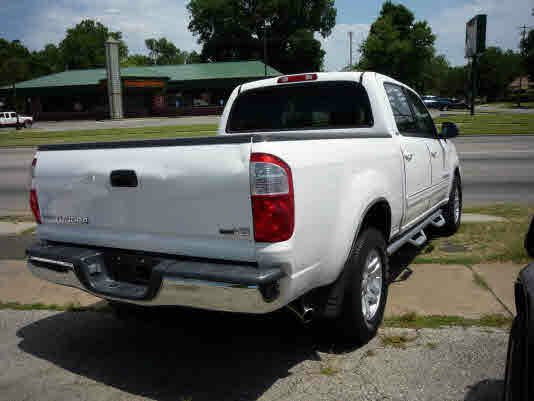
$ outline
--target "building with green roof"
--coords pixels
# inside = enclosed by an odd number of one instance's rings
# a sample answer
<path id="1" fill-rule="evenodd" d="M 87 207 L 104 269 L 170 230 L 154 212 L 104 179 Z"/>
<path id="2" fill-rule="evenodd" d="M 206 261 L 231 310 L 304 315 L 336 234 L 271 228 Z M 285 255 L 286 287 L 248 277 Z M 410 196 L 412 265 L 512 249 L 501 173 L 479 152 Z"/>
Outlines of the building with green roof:
<path id="1" fill-rule="evenodd" d="M 122 89 L 125 117 L 142 117 L 156 115 L 203 115 L 220 113 L 232 89 L 244 82 L 281 75 L 281 73 L 259 61 L 230 62 L 134 67 L 121 68 Z M 71 70 L 17 83 L 16 88 L 17 97 L 25 97 L 26 112 L 33 114 L 36 119 L 45 120 L 54 120 L 78 118 L 108 118 L 106 69 Z M 9 97 L 12 91 L 10 87 L 1 87 L 0 96 Z"/>

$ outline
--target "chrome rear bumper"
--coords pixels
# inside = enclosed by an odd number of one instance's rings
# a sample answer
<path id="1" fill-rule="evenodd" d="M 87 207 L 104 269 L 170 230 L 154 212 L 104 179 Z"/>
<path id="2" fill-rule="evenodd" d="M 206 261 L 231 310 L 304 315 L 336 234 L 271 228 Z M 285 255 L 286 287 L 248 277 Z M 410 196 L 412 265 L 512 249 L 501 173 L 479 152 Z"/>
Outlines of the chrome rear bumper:
<path id="1" fill-rule="evenodd" d="M 32 274 L 46 281 L 83 290 L 101 298 L 149 306 L 183 306 L 211 310 L 250 313 L 265 313 L 273 311 L 283 306 L 279 296 L 279 283 L 284 275 L 280 268 L 260 269 L 255 266 L 232 265 L 228 262 L 214 263 L 160 258 L 152 271 L 150 281 L 146 286 L 113 280 L 107 271 L 101 251 L 91 249 L 59 245 L 38 245 L 28 249 L 28 267 Z"/>

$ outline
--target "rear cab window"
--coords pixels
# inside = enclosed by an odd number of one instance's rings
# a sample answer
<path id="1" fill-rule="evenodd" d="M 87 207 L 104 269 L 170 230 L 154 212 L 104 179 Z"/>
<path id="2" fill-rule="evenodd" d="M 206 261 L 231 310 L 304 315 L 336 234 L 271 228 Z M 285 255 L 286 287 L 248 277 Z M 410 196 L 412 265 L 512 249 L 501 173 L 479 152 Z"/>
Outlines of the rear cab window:
<path id="1" fill-rule="evenodd" d="M 227 126 L 227 132 L 231 133 L 246 132 L 261 132 L 345 128 L 372 127 L 373 119 L 369 98 L 363 86 L 356 82 L 346 81 L 331 81 L 296 84 L 288 84 L 255 89 L 244 92 L 237 98 L 232 107 Z"/>

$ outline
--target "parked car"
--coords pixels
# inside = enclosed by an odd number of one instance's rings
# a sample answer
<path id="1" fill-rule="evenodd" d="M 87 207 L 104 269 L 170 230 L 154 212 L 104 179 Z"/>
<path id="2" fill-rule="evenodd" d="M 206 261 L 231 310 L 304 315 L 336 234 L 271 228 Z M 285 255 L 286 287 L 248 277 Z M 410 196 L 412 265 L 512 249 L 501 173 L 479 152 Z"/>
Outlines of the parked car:
<path id="1" fill-rule="evenodd" d="M 469 109 L 470 107 L 468 103 L 464 100 L 459 99 L 455 98 L 451 98 L 453 99 L 450 99 L 450 103 L 448 106 L 449 109 Z"/>
<path id="2" fill-rule="evenodd" d="M 509 338 L 505 380 L 504 401 L 525 401 L 534 399 L 534 383 L 532 379 L 534 372 L 534 263 L 531 263 L 521 271 L 515 284 L 515 299 L 517 314 L 513 321 L 512 327 Z M 531 222 L 525 241 L 525 247 L 529 255 L 534 258 L 534 218 Z"/>
<path id="3" fill-rule="evenodd" d="M 0 127 L 21 127 L 30 128 L 33 123 L 33 118 L 29 116 L 24 116 L 12 111 L 5 112 L 0 112 Z"/>
<path id="4" fill-rule="evenodd" d="M 420 246 L 426 241 L 425 230 L 429 225 L 451 234 L 460 226 L 462 207 L 461 169 L 456 150 L 451 138 L 459 134 L 456 125 L 446 122 L 439 134 L 422 100 L 411 88 L 389 77 L 373 73 L 342 72 L 298 74 L 245 83 L 234 89 L 222 115 L 217 137 L 209 137 L 39 146 L 33 162 L 30 206 L 38 223 L 37 234 L 40 241 L 27 250 L 29 269 L 38 277 L 60 284 L 76 287 L 111 301 L 119 312 L 131 303 L 144 306 L 177 305 L 204 309 L 261 314 L 287 306 L 305 321 L 312 317 L 333 320 L 332 332 L 362 343 L 374 336 L 383 316 L 388 290 L 388 257 L 406 243 Z"/>
<path id="5" fill-rule="evenodd" d="M 431 108 L 438 109 L 444 111 L 448 110 L 450 107 L 451 103 L 452 103 L 450 99 L 442 98 L 435 96 L 423 96 L 423 102 L 425 103 L 426 107 Z"/>

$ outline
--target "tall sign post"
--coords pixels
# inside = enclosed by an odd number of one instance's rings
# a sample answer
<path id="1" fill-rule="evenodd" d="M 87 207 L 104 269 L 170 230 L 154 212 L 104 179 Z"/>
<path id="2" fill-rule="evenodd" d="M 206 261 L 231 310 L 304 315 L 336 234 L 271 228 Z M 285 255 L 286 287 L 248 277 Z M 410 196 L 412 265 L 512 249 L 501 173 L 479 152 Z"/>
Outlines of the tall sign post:
<path id="1" fill-rule="evenodd" d="M 120 72 L 119 51 L 119 46 L 120 42 L 110 37 L 105 43 L 106 59 L 107 84 L 108 90 L 109 104 L 110 118 L 114 120 L 123 118 L 122 89 L 122 85 Z"/>
<path id="2" fill-rule="evenodd" d="M 466 27 L 465 54 L 466 58 L 471 59 L 471 79 L 470 114 L 474 116 L 475 108 L 475 99 L 477 92 L 477 80 L 478 56 L 485 51 L 487 15 L 483 14 L 477 15 L 467 22 Z"/>

